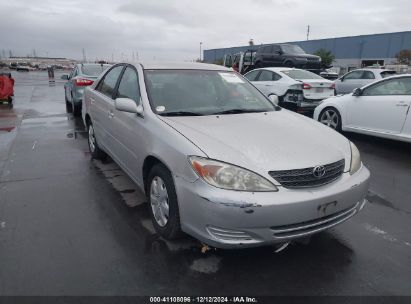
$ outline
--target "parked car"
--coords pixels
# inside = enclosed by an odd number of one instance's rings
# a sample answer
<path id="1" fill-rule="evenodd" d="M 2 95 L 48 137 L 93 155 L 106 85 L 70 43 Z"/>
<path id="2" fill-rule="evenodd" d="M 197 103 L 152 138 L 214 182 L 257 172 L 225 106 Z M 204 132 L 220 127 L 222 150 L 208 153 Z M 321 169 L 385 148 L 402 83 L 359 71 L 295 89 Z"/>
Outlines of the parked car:
<path id="1" fill-rule="evenodd" d="M 288 44 L 274 44 L 260 47 L 257 51 L 255 57 L 255 68 L 268 67 L 292 67 L 304 69 L 312 71 L 318 73 L 321 71 L 321 58 L 318 56 L 305 53 L 303 49 L 296 45 Z"/>
<path id="2" fill-rule="evenodd" d="M 330 69 L 326 69 L 320 72 L 320 76 L 324 78 L 329 80 L 333 80 L 333 81 L 337 79 L 338 79 L 339 75 L 338 73 Z"/>
<path id="3" fill-rule="evenodd" d="M 106 64 L 77 64 L 73 69 L 69 75 L 65 74 L 61 76 L 61 79 L 68 81 L 64 84 L 65 94 L 65 99 L 67 107 L 71 112 L 72 110 L 74 116 L 78 116 L 81 114 L 83 95 L 85 87 L 91 85 L 97 78 L 104 71 L 112 65 Z"/>
<path id="4" fill-rule="evenodd" d="M 392 70 L 379 69 L 375 69 L 369 68 L 371 69 L 359 69 L 351 71 L 347 73 L 335 81 L 336 94 L 345 94 L 352 93 L 355 88 L 359 88 L 368 84 L 387 77 L 392 76 L 396 74 L 396 72 Z"/>
<path id="5" fill-rule="evenodd" d="M 336 130 L 341 130 L 367 134 L 382 137 L 411 142 L 411 116 L 410 112 L 411 98 L 411 74 L 389 77 L 360 88 L 355 89 L 353 93 L 334 97 L 326 100 L 319 106 L 315 110 L 314 119 Z"/>
<path id="6" fill-rule="evenodd" d="M 312 115 L 315 107 L 319 105 L 322 100 L 334 95 L 334 82 L 325 79 L 318 75 L 308 71 L 294 68 L 263 68 L 256 69 L 244 75 L 248 80 L 267 96 L 273 95 L 277 95 L 279 99 L 279 105 L 285 108 L 307 115 Z"/>
<path id="7" fill-rule="evenodd" d="M 157 63 L 134 64 L 116 64 L 85 90 L 85 104 L 84 119 L 88 130 L 89 146 L 92 158 L 104 158 L 108 153 L 146 194 L 153 224 L 158 234 L 167 239 L 178 237 L 182 231 L 210 245 L 221 248 L 236 248 L 283 243 L 327 229 L 348 219 L 360 211 L 364 204 L 368 186 L 369 172 L 361 162 L 359 153 L 355 145 L 341 135 L 311 119 L 283 109 L 275 105 L 276 97 L 269 99 L 236 72 L 221 66 L 198 63 Z"/>

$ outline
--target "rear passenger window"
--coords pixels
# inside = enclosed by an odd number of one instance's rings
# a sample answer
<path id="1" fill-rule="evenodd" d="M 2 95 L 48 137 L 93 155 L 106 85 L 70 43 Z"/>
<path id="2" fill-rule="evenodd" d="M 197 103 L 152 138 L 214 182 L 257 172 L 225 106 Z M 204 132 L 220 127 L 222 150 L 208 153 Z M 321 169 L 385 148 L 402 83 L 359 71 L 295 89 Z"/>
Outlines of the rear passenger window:
<path id="1" fill-rule="evenodd" d="M 250 81 L 255 81 L 260 71 L 259 70 L 255 70 L 255 71 L 250 72 L 243 76 L 246 78 Z"/>
<path id="2" fill-rule="evenodd" d="M 259 76 L 257 81 L 273 81 L 273 72 L 265 70 L 263 70 Z"/>
<path id="3" fill-rule="evenodd" d="M 370 71 L 364 71 L 362 77 L 362 79 L 375 79 L 375 78 L 374 74 Z"/>
<path id="4" fill-rule="evenodd" d="M 119 84 L 117 95 L 117 97 L 124 98 L 129 98 L 133 100 L 138 104 L 140 100 L 140 92 L 139 88 L 137 72 L 133 69 L 129 67 L 128 66 L 123 74 L 123 75 Z"/>
<path id="5" fill-rule="evenodd" d="M 124 66 L 116 66 L 109 71 L 100 82 L 96 88 L 96 90 L 109 97 L 112 98 L 117 81 L 122 70 Z"/>

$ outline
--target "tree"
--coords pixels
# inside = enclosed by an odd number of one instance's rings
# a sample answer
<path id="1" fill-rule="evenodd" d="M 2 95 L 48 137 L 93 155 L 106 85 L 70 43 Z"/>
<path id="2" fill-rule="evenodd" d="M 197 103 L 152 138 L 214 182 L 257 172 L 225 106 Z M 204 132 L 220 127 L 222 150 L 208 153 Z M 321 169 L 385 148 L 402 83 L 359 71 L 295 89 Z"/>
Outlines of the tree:
<path id="1" fill-rule="evenodd" d="M 394 56 L 396 57 L 399 64 L 404 64 L 409 65 L 411 62 L 411 49 L 406 49 L 402 50 L 397 54 Z"/>
<path id="2" fill-rule="evenodd" d="M 330 68 L 335 58 L 335 57 L 332 53 L 332 52 L 323 48 L 322 48 L 318 50 L 313 54 L 319 56 L 321 59 L 323 67 L 328 68 Z"/>
<path id="3" fill-rule="evenodd" d="M 250 39 L 248 43 L 249 43 L 249 46 L 254 46 L 254 42 L 253 39 Z"/>

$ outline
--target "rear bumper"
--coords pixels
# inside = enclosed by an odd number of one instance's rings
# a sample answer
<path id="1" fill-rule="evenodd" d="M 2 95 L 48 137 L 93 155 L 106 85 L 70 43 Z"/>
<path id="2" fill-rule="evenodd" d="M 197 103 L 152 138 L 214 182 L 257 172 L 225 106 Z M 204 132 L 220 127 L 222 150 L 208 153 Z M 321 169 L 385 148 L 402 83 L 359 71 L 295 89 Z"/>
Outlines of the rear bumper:
<path id="1" fill-rule="evenodd" d="M 363 165 L 358 172 L 351 176 L 347 173 L 331 184 L 316 188 L 292 190 L 279 187 L 279 192 L 266 192 L 254 193 L 223 190 L 210 186 L 200 179 L 192 184 L 176 177 L 176 189 L 179 200 L 180 216 L 182 230 L 207 244 L 220 248 L 240 248 L 267 245 L 289 241 L 328 229 L 345 221 L 353 216 L 361 210 L 365 203 L 365 196 L 367 192 L 370 173 Z"/>

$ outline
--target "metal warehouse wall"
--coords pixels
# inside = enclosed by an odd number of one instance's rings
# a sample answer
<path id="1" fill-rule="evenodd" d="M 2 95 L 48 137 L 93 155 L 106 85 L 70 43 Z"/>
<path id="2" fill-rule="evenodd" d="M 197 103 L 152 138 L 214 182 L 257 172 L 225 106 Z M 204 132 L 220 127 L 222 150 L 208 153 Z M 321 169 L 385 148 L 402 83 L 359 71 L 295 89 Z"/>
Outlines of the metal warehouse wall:
<path id="1" fill-rule="evenodd" d="M 361 58 L 394 58 L 397 53 L 403 49 L 411 49 L 411 31 L 402 32 L 379 34 L 355 36 L 304 41 L 284 42 L 299 45 L 308 53 L 313 53 L 319 49 L 322 48 L 329 50 L 336 56 L 336 59 Z M 225 54 L 231 54 L 248 49 L 250 49 L 250 46 L 244 46 L 240 47 L 236 47 L 204 50 L 203 58 L 207 62 L 213 62 L 223 58 Z M 260 47 L 262 45 L 256 45 L 254 48 Z"/>

